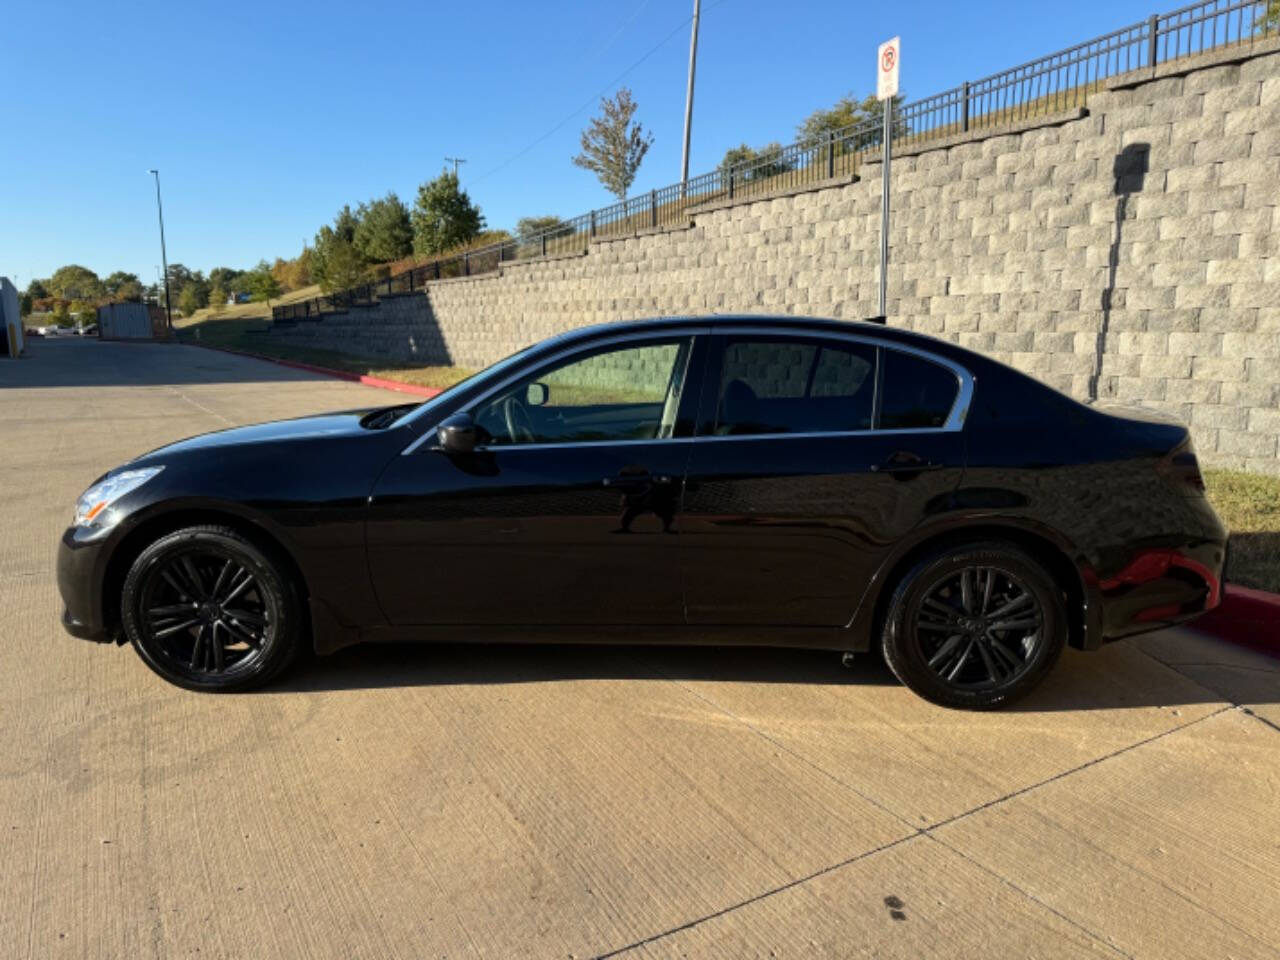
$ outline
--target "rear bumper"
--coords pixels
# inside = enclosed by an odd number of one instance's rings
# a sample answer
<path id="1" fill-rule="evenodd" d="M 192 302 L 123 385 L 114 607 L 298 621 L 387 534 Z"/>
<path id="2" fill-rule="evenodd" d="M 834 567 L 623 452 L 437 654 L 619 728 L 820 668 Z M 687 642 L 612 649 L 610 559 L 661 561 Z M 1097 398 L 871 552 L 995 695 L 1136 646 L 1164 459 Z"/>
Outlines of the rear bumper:
<path id="1" fill-rule="evenodd" d="M 1149 548 L 1139 550 L 1122 567 L 1106 576 L 1096 577 L 1092 586 L 1099 603 L 1101 636 L 1108 641 L 1184 623 L 1218 607 L 1222 599 L 1226 547 L 1225 538 L 1221 541 L 1208 541 L 1192 546 Z"/>

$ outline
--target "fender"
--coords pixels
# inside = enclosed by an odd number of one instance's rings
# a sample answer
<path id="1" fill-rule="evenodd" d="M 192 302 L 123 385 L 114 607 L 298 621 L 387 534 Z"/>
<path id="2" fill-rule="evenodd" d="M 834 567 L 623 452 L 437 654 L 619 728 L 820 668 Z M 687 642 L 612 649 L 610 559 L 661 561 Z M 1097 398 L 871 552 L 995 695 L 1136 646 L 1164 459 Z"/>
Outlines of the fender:
<path id="1" fill-rule="evenodd" d="M 1060 581 L 1069 568 L 1072 579 L 1062 585 L 1069 593 L 1082 599 L 1081 609 L 1076 612 L 1069 611 L 1072 621 L 1071 645 L 1083 649 L 1094 649 L 1102 644 L 1101 595 L 1093 568 L 1076 545 L 1061 531 L 1033 519 L 992 510 L 966 509 L 943 513 L 924 521 L 890 550 L 864 589 L 847 628 L 855 639 L 850 649 L 860 652 L 872 648 L 877 617 L 894 584 L 896 569 L 914 555 L 923 552 L 932 542 L 961 537 L 999 536 L 1003 532 L 1015 539 L 1036 541 L 1056 551 L 1055 565 Z"/>

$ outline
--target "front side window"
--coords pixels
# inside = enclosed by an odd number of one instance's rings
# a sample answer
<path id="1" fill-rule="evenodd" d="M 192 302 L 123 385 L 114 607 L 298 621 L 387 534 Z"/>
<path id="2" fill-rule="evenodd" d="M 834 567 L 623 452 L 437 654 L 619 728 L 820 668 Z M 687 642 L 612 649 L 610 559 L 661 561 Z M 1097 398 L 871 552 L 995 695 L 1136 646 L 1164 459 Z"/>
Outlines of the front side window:
<path id="1" fill-rule="evenodd" d="M 672 437 L 692 341 L 690 337 L 664 341 L 648 341 L 607 347 L 552 364 L 486 400 L 473 413 L 479 442 L 492 445 L 532 443 L 586 443 L 663 439 Z"/>
<path id="2" fill-rule="evenodd" d="M 725 347 L 715 433 L 722 436 L 761 434 L 841 432 L 871 429 L 872 422 L 876 361 L 876 348 L 866 344 L 781 337 L 730 338 Z"/>

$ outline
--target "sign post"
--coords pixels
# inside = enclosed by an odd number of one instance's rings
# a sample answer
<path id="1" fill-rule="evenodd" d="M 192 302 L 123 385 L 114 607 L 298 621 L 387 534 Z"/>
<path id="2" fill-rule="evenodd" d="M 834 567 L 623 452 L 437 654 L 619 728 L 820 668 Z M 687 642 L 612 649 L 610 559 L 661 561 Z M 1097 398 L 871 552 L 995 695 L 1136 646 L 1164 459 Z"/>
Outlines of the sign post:
<path id="1" fill-rule="evenodd" d="M 900 50 L 900 37 L 895 37 L 879 46 L 877 61 L 877 99 L 883 104 L 882 165 L 882 203 L 878 314 L 882 317 L 887 316 L 887 274 L 889 243 L 891 137 L 892 127 L 893 98 L 897 95 L 899 86 Z"/>

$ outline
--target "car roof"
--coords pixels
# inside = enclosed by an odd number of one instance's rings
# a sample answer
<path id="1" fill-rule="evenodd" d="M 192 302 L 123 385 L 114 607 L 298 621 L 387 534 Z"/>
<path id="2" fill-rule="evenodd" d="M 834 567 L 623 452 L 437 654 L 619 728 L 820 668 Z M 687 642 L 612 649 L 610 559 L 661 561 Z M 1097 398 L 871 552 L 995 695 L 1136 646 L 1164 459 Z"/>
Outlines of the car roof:
<path id="1" fill-rule="evenodd" d="M 786 315 L 736 314 L 712 314 L 700 316 L 666 316 L 636 320 L 610 322 L 582 327 L 563 333 L 546 342 L 563 345 L 594 338 L 601 335 L 625 335 L 629 333 L 668 329 L 672 330 L 716 328 L 787 328 L 799 333 L 854 333 L 951 353 L 956 347 L 950 341 L 898 327 L 890 327 L 879 317 L 854 320 Z"/>

